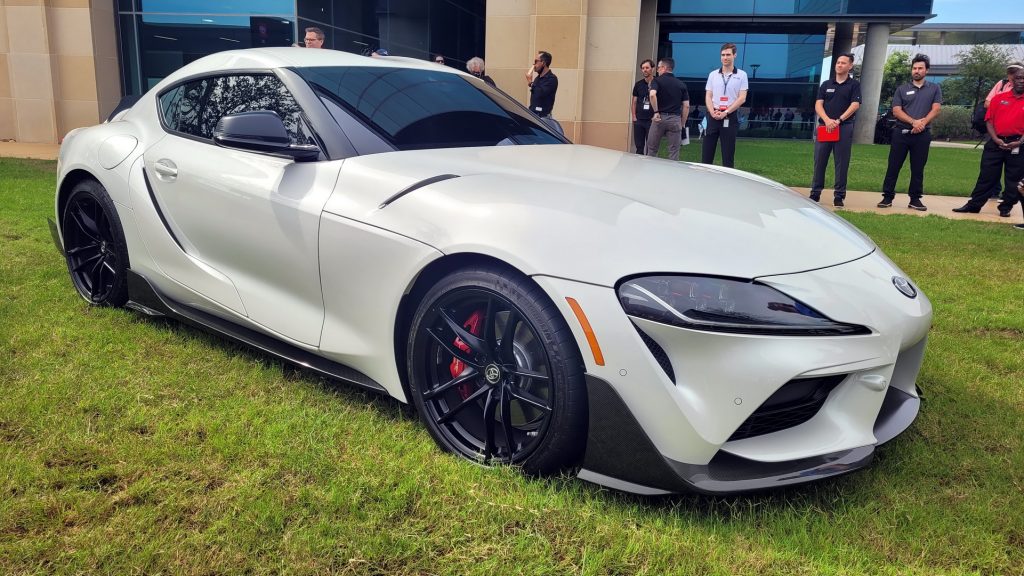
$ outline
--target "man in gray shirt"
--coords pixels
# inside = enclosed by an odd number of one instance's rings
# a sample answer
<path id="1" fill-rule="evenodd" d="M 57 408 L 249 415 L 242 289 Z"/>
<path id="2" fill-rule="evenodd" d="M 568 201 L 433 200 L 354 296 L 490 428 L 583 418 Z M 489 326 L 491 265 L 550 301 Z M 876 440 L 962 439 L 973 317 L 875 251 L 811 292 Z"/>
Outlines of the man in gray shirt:
<path id="1" fill-rule="evenodd" d="M 911 173 L 908 194 L 910 198 L 908 208 L 921 211 L 928 210 L 922 202 L 924 168 L 927 162 L 931 139 L 930 124 L 939 113 L 942 100 L 941 88 L 936 84 L 924 80 L 931 62 L 927 55 L 917 54 L 912 61 L 912 82 L 898 86 L 893 99 L 893 114 L 898 122 L 892 132 L 887 171 L 882 185 L 882 200 L 876 205 L 880 208 L 891 207 L 899 174 L 909 152 Z"/>

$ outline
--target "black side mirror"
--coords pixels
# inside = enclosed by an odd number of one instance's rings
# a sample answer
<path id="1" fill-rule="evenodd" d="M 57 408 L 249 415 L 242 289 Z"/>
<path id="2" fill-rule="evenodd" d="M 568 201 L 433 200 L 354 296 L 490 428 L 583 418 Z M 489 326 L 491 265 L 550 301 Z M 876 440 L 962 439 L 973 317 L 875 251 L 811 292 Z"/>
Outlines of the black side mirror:
<path id="1" fill-rule="evenodd" d="M 297 162 L 318 160 L 320 153 L 319 147 L 312 145 L 293 145 L 281 118 L 274 111 L 251 111 L 221 117 L 215 129 L 213 139 L 216 144 L 222 147 L 265 153 L 293 158 Z"/>

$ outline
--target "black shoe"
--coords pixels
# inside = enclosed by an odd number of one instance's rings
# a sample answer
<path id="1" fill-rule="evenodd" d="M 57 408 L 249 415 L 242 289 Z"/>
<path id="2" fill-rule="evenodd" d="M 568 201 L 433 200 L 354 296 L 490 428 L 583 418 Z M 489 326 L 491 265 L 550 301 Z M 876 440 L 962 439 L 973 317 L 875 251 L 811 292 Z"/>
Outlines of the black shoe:
<path id="1" fill-rule="evenodd" d="M 844 206 L 844 202 L 842 198 L 835 198 L 833 203 L 834 207 L 839 208 L 845 207 Z"/>
<path id="2" fill-rule="evenodd" d="M 1002 217 L 1007 218 L 1005 217 L 1010 217 L 1011 213 L 1010 210 L 999 210 L 999 216 Z"/>
<path id="3" fill-rule="evenodd" d="M 812 195 L 808 197 L 812 201 L 816 203 L 820 202 L 820 196 L 819 196 Z"/>
<path id="4" fill-rule="evenodd" d="M 927 211 L 927 207 L 922 203 L 920 199 L 911 199 L 908 205 L 908 208 L 913 209 L 919 211 Z"/>
<path id="5" fill-rule="evenodd" d="M 958 213 L 980 213 L 980 208 L 973 208 L 968 204 L 966 204 L 957 208 L 953 208 L 952 211 Z"/>
<path id="6" fill-rule="evenodd" d="M 879 202 L 876 206 L 879 208 L 888 208 L 892 206 L 892 200 L 890 199 L 883 199 L 883 200 Z"/>
<path id="7" fill-rule="evenodd" d="M 1012 227 L 1015 229 L 1024 231 L 1024 224 L 1017 224 Z"/>

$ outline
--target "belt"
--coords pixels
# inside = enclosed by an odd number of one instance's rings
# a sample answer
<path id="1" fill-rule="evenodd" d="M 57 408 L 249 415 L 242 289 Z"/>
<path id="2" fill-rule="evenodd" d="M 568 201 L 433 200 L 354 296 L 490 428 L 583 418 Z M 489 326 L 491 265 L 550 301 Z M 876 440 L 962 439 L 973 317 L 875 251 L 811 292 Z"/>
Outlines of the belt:
<path id="1" fill-rule="evenodd" d="M 1000 135 L 999 138 L 1005 141 L 1015 141 L 1021 139 L 1022 135 L 1020 134 L 1016 134 L 1012 135 Z"/>

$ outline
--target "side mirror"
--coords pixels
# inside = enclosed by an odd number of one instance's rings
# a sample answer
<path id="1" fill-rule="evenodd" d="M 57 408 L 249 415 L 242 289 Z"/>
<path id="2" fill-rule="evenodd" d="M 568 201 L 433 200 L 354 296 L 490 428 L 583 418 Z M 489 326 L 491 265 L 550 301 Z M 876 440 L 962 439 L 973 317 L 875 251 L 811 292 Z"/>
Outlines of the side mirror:
<path id="1" fill-rule="evenodd" d="M 213 137 L 215 143 L 223 147 L 251 151 L 293 158 L 296 162 L 313 161 L 319 158 L 320 150 L 316 145 L 293 145 L 282 120 L 274 111 L 251 111 L 223 116 L 216 126 Z"/>

